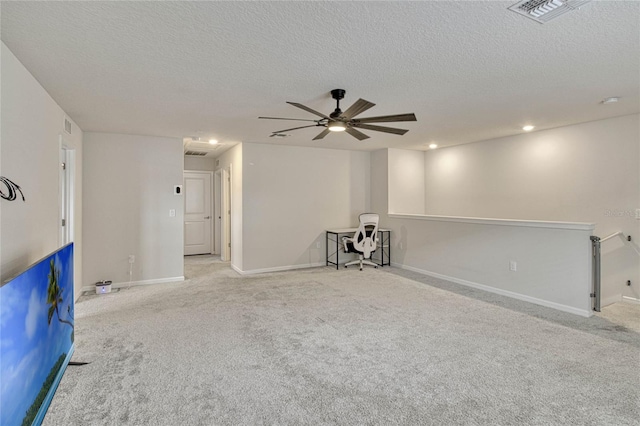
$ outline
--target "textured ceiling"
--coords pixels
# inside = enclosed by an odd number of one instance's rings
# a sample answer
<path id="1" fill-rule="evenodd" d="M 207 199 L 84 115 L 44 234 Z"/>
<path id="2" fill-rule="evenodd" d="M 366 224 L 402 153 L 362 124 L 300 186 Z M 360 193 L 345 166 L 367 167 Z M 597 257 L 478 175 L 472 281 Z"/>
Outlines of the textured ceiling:
<path id="1" fill-rule="evenodd" d="M 430 141 L 447 146 L 520 133 L 523 124 L 535 124 L 538 130 L 640 112 L 640 3 L 635 1 L 596 1 L 543 25 L 507 10 L 512 1 L 349 2 L 1 2 L 1 39 L 78 125 L 85 131 L 94 131 L 181 137 L 192 135 L 215 138 L 226 144 L 239 141 L 368 150 L 389 147 L 425 149 Z M 361 116 L 415 112 L 417 123 L 389 123 L 410 130 L 404 137 L 368 131 L 371 138 L 361 142 L 345 134 L 331 134 L 321 141 L 310 140 L 320 131 L 314 128 L 288 132 L 291 136 L 283 139 L 269 138 L 270 132 L 297 126 L 300 122 L 257 120 L 258 116 L 316 118 L 284 102 L 295 101 L 328 114 L 336 106 L 328 91 L 335 88 L 347 89 L 342 110 L 361 97 L 378 105 Z M 598 102 L 609 96 L 621 96 L 619 103 L 604 106 Z"/>

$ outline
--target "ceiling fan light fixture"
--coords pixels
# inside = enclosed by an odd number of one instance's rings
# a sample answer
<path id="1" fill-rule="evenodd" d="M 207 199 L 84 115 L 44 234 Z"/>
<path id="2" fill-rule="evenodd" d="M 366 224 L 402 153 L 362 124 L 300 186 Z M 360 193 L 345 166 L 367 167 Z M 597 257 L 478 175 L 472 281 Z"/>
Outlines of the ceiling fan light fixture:
<path id="1" fill-rule="evenodd" d="M 333 122 L 328 125 L 328 129 L 331 131 L 336 132 L 341 132 L 346 130 L 346 126 L 342 123 L 338 122 Z"/>
<path id="2" fill-rule="evenodd" d="M 372 107 L 376 105 L 375 104 L 360 98 L 343 112 L 340 108 L 339 101 L 344 97 L 345 91 L 342 89 L 335 89 L 331 91 L 332 96 L 336 101 L 336 108 L 331 114 L 326 115 L 299 103 L 286 101 L 287 103 L 321 118 L 312 120 L 306 119 L 275 117 L 257 117 L 260 119 L 269 119 L 303 121 L 314 122 L 314 124 L 276 131 L 272 133 L 272 137 L 276 134 L 283 134 L 289 131 L 313 127 L 321 127 L 324 129 L 312 140 L 318 140 L 322 139 L 332 132 L 345 132 L 359 140 L 363 140 L 370 137 L 359 130 L 362 129 L 398 135 L 404 135 L 408 130 L 377 125 L 371 123 L 381 123 L 407 121 L 417 121 L 414 113 L 399 114 L 359 118 L 354 118 Z"/>

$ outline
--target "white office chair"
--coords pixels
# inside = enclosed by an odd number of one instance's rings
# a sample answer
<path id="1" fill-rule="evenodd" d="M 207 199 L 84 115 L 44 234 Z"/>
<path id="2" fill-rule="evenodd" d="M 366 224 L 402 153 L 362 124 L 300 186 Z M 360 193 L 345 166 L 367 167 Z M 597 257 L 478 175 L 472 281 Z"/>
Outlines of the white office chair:
<path id="1" fill-rule="evenodd" d="M 369 260 L 373 252 L 377 247 L 377 242 L 379 215 L 374 213 L 364 213 L 359 216 L 360 224 L 353 237 L 342 237 L 345 252 L 358 253 L 359 259 L 345 264 L 345 268 L 350 265 L 359 264 L 361 271 L 364 264 L 377 267 L 375 263 Z"/>

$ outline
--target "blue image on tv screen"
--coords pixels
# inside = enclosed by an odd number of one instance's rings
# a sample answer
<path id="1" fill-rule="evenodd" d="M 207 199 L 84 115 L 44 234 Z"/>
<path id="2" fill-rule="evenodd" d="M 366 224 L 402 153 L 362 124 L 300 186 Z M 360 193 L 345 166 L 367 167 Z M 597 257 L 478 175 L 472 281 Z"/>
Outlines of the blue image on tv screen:
<path id="1" fill-rule="evenodd" d="M 0 288 L 0 425 L 41 425 L 56 389 L 74 350 L 73 242 L 42 259 L 14 278 L 2 284 Z"/>

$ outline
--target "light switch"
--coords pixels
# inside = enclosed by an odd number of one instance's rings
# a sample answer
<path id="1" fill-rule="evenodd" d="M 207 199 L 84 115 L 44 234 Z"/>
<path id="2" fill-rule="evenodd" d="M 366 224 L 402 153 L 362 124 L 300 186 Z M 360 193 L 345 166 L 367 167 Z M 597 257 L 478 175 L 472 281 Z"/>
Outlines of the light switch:
<path id="1" fill-rule="evenodd" d="M 170 217 L 175 217 L 176 215 L 176 210 L 174 209 L 170 209 L 169 214 Z"/>

